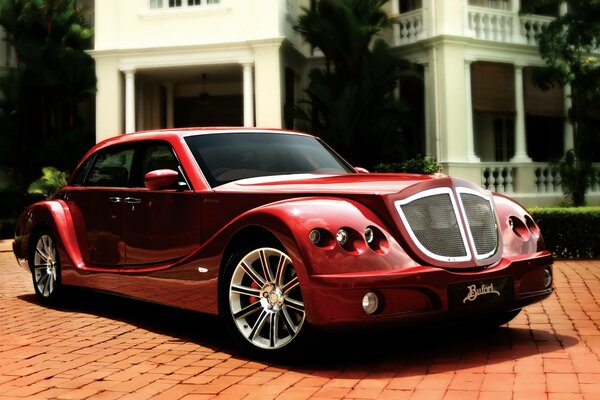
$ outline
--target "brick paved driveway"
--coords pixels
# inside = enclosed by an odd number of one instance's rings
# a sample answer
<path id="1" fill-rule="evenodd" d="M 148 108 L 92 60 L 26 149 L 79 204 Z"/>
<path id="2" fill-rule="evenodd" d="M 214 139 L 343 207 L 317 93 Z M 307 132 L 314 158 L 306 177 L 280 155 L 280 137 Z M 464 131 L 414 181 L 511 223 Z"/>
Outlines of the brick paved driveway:
<path id="1" fill-rule="evenodd" d="M 326 335 L 311 361 L 296 365 L 277 365 L 249 360 L 240 355 L 230 342 L 223 327 L 217 318 L 89 292 L 73 292 L 69 307 L 54 309 L 41 306 L 35 300 L 29 276 L 19 268 L 11 252 L 0 252 L 0 399 L 32 398 L 49 399 L 211 399 L 302 399 L 306 398 L 353 399 L 527 399 L 600 399 L 600 261 L 557 262 L 555 277 L 557 292 L 542 304 L 529 307 L 507 327 L 483 336 L 476 325 L 459 332 L 394 332 L 383 334 Z"/>

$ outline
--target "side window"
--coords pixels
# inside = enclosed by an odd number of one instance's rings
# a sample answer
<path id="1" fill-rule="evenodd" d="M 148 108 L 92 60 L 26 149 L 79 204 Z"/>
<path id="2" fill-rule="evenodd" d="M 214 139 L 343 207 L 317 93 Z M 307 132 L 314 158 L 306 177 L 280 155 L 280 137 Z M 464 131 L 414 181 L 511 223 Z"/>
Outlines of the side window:
<path id="1" fill-rule="evenodd" d="M 141 172 L 143 177 L 147 173 L 155 170 L 164 169 L 170 169 L 179 172 L 179 164 L 171 149 L 165 145 L 159 144 L 146 147 L 142 158 L 142 168 Z"/>
<path id="2" fill-rule="evenodd" d="M 134 152 L 134 148 L 110 148 L 97 155 L 86 181 L 86 186 L 101 187 L 127 187 L 133 159 Z"/>
<path id="3" fill-rule="evenodd" d="M 168 169 L 173 170 L 179 173 L 179 182 L 186 183 L 186 179 L 182 175 L 179 162 L 174 153 L 169 145 L 160 143 L 156 143 L 145 146 L 141 150 L 141 152 L 139 169 L 136 168 L 136 172 L 132 184 L 133 187 L 144 187 L 144 176 L 149 172 L 162 169 Z M 184 184 L 184 188 L 188 189 L 188 186 Z M 184 189 L 180 185 L 178 189 Z"/>
<path id="4" fill-rule="evenodd" d="M 95 159 L 94 155 L 92 155 L 85 161 L 77 171 L 73 177 L 73 178 L 70 183 L 71 186 L 82 186 L 85 179 L 89 171 L 93 161 Z"/>

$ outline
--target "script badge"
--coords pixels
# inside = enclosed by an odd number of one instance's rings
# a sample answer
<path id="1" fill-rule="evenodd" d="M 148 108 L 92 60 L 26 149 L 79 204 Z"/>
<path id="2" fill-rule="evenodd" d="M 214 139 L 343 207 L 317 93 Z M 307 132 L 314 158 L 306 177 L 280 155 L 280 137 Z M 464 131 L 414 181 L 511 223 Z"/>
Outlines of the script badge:
<path id="1" fill-rule="evenodd" d="M 479 287 L 475 284 L 467 286 L 468 292 L 467 296 L 463 300 L 463 305 L 468 301 L 472 302 L 476 300 L 479 296 L 493 294 L 498 295 L 496 296 L 501 296 L 501 293 L 495 289 L 493 283 L 487 284 L 482 283 Z"/>

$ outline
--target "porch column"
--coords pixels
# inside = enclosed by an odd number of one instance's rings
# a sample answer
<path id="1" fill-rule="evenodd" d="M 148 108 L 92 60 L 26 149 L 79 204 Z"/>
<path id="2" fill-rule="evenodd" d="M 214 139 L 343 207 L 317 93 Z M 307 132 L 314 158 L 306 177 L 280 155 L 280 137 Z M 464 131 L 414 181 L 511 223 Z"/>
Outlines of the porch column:
<path id="1" fill-rule="evenodd" d="M 569 112 L 572 105 L 572 100 L 571 95 L 572 93 L 570 84 L 566 84 L 563 88 L 564 92 L 564 113 L 565 117 L 564 128 L 564 136 L 563 140 L 564 146 L 564 152 L 574 149 L 574 139 L 573 126 L 569 117 Z"/>
<path id="2" fill-rule="evenodd" d="M 173 128 L 174 126 L 174 83 L 165 83 L 164 85 L 166 92 L 166 128 Z"/>
<path id="3" fill-rule="evenodd" d="M 512 25 L 512 34 L 513 38 L 512 39 L 514 43 L 521 43 L 526 44 L 527 40 L 525 36 L 521 33 L 521 21 L 519 13 L 521 6 L 521 0 L 511 0 Z"/>
<path id="4" fill-rule="evenodd" d="M 144 110 L 145 106 L 144 101 L 145 98 L 144 93 L 145 87 L 145 83 L 138 81 L 138 84 L 134 86 L 136 86 L 136 128 L 139 130 L 144 130 L 145 125 L 144 114 Z"/>
<path id="5" fill-rule="evenodd" d="M 392 23 L 393 39 L 394 45 L 396 46 L 400 45 L 400 26 L 398 23 L 394 23 L 393 25 Z M 398 1 L 392 1 L 391 4 L 391 10 L 392 16 L 396 17 L 399 16 L 400 12 L 400 2 Z"/>
<path id="6" fill-rule="evenodd" d="M 514 82 L 515 86 L 515 102 L 516 110 L 515 133 L 515 154 L 511 161 L 512 162 L 532 162 L 532 160 L 527 153 L 526 142 L 525 123 L 524 100 L 523 73 L 523 66 L 515 65 L 515 78 Z"/>
<path id="7" fill-rule="evenodd" d="M 135 132 L 136 128 L 135 113 L 135 70 L 131 69 L 131 70 L 124 70 L 125 76 L 125 132 L 130 133 Z"/>
<path id="8" fill-rule="evenodd" d="M 243 123 L 245 127 L 250 127 L 254 126 L 254 98 L 253 75 L 253 63 L 242 63 L 243 71 Z"/>
<path id="9" fill-rule="evenodd" d="M 472 95 L 471 78 L 471 66 L 472 60 L 465 60 L 464 64 L 465 82 L 465 106 L 467 126 L 467 162 L 480 162 L 480 158 L 475 154 L 474 145 L 473 113 Z"/>

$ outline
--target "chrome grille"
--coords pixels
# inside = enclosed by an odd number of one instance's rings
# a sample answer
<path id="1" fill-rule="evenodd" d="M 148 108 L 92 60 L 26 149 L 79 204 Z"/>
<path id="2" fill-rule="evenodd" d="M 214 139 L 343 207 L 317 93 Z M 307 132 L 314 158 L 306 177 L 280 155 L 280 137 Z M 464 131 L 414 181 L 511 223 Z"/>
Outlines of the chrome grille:
<path id="1" fill-rule="evenodd" d="M 490 198 L 472 189 L 461 187 L 455 188 L 461 203 L 458 205 L 452 189 L 448 187 L 442 187 L 425 191 L 396 202 L 396 207 L 400 216 L 404 223 L 411 238 L 420 250 L 431 258 L 447 262 L 458 262 L 471 260 L 471 248 L 476 252 L 475 257 L 480 260 L 488 258 L 495 254 L 499 245 L 499 240 L 493 204 Z M 459 222 L 465 217 L 465 224 Z"/>
<path id="2" fill-rule="evenodd" d="M 490 202 L 481 196 L 469 193 L 461 193 L 460 196 L 475 249 L 479 258 L 484 258 L 493 254 L 497 248 L 498 244 L 498 238 L 495 217 Z"/>
<path id="3" fill-rule="evenodd" d="M 418 243 L 434 258 L 442 258 L 446 260 L 452 258 L 463 258 L 468 256 L 458 220 L 450 193 L 441 193 L 418 198 L 401 205 L 399 207 Z"/>

